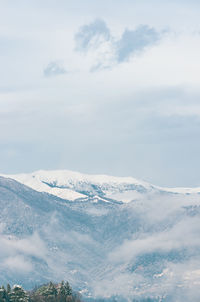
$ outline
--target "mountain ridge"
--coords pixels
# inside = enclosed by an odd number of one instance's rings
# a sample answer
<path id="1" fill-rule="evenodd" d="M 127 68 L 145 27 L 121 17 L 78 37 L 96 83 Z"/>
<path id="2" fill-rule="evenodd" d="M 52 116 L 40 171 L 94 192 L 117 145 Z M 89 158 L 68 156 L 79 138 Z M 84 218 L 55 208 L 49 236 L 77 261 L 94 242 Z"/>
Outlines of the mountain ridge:
<path id="1" fill-rule="evenodd" d="M 200 187 L 192 188 L 179 187 L 175 188 L 160 187 L 141 180 L 138 180 L 132 177 L 119 177 L 107 175 L 101 175 L 85 174 L 68 170 L 39 170 L 31 173 L 13 174 L 8 175 L 2 174 L 2 176 L 11 178 L 16 180 L 40 192 L 46 192 L 64 199 L 72 200 L 81 199 L 83 200 L 95 195 L 101 198 L 105 197 L 123 202 L 130 202 L 130 201 L 141 197 L 141 193 L 145 192 L 149 194 L 160 191 L 168 193 L 191 194 L 196 194 L 200 193 Z"/>

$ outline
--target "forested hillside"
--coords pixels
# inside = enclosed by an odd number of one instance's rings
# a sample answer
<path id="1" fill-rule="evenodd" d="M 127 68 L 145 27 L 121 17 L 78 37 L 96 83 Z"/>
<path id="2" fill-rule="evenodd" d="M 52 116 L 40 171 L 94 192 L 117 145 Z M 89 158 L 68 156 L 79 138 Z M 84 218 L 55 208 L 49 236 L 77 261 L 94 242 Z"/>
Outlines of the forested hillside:
<path id="1" fill-rule="evenodd" d="M 72 289 L 68 282 L 66 282 L 62 281 L 61 283 L 57 284 L 55 284 L 51 282 L 45 285 L 40 286 L 30 291 L 25 291 L 22 286 L 18 285 L 15 285 L 11 288 L 10 284 L 7 285 L 7 287 L 1 286 L 0 289 L 0 302 L 80 302 L 80 295 L 72 290 Z"/>

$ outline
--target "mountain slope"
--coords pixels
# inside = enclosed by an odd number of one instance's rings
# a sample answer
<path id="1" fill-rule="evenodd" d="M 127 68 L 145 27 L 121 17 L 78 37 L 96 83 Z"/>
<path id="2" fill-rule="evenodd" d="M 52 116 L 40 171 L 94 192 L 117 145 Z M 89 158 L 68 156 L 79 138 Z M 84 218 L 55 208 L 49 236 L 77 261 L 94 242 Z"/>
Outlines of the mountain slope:
<path id="1" fill-rule="evenodd" d="M 85 195 L 84 199 L 80 198 L 71 201 L 46 193 L 38 192 L 12 179 L 0 177 L 0 283 L 21 283 L 26 287 L 52 280 L 59 281 L 66 278 L 75 288 L 84 290 L 85 295 L 107 297 L 116 295 L 128 298 L 132 297 L 139 298 L 146 297 L 157 298 L 171 295 L 171 301 L 179 301 L 180 297 L 189 295 L 188 301 L 199 301 L 194 297 L 199 295 L 200 273 L 200 244 L 199 240 L 200 230 L 200 201 L 199 194 L 190 194 L 170 193 L 140 182 L 134 183 L 136 190 L 140 193 L 140 197 L 128 203 L 121 203 L 108 197 L 112 189 L 113 194 L 127 193 L 127 182 L 131 187 L 130 191 L 134 191 L 132 178 L 129 182 L 106 179 L 101 181 L 96 179 L 94 188 L 94 180 L 85 179 L 73 181 L 60 179 L 55 183 L 55 176 L 50 175 L 49 177 L 40 174 L 41 180 L 55 186 L 67 186 L 71 189 Z M 142 185 L 146 190 L 140 190 Z"/>

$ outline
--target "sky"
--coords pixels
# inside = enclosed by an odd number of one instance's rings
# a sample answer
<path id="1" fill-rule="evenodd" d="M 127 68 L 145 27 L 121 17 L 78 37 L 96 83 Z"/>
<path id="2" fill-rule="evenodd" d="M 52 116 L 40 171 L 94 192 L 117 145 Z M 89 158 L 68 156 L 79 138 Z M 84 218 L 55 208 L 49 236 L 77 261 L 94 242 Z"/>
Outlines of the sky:
<path id="1" fill-rule="evenodd" d="M 0 173 L 15 173 L 30 172 L 41 169 L 67 169 L 85 173 L 106 174 L 118 176 L 132 176 L 161 186 L 200 186 L 200 62 L 199 58 L 200 48 L 200 1 L 172 0 L 165 1 L 151 0 L 69 0 L 29 0 L 0 0 Z"/>

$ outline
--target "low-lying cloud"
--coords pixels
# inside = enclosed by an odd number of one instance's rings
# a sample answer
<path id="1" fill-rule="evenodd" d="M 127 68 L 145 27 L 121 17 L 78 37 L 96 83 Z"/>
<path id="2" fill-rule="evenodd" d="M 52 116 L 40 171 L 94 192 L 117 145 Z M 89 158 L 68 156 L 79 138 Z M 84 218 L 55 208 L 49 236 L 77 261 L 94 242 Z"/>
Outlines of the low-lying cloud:
<path id="1" fill-rule="evenodd" d="M 32 257 L 36 257 L 40 259 L 46 259 L 47 252 L 45 244 L 37 233 L 35 233 L 31 236 L 22 239 L 12 236 L 6 236 L 1 233 L 0 236 L 0 268 L 5 269 L 9 271 L 14 271 L 17 273 L 25 273 L 33 271 L 34 267 L 31 260 Z"/>

